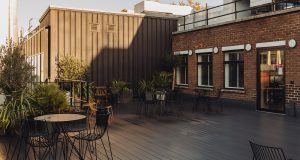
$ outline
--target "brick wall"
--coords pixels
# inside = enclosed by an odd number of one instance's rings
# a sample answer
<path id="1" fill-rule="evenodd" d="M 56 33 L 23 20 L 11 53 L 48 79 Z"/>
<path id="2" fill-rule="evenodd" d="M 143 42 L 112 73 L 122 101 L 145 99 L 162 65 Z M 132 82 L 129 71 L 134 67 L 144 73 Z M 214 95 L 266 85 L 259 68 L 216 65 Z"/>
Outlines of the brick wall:
<path id="1" fill-rule="evenodd" d="M 173 33 L 173 51 L 188 50 L 186 49 L 195 50 L 201 48 L 208 48 L 219 47 L 219 53 L 213 55 L 213 86 L 214 84 L 213 93 L 224 87 L 224 56 L 221 50 L 221 46 L 227 46 L 245 44 L 252 44 L 252 49 L 250 52 L 244 51 L 244 83 L 245 89 L 243 93 L 229 92 L 222 92 L 222 97 L 231 99 L 244 100 L 255 102 L 256 101 L 257 69 L 257 55 L 258 51 L 255 47 L 256 43 L 295 39 L 298 44 L 295 48 L 290 48 L 287 46 L 281 48 L 285 53 L 285 67 L 286 97 L 288 101 L 291 98 L 300 104 L 300 44 L 300 11 L 299 9 L 292 12 L 285 12 L 273 16 L 261 17 L 243 21 L 211 27 L 204 28 L 188 32 L 178 33 Z M 188 88 L 185 88 L 186 92 L 192 93 L 197 86 L 197 56 L 194 52 L 193 55 L 189 56 L 188 67 Z M 293 85 L 288 85 L 293 82 Z"/>

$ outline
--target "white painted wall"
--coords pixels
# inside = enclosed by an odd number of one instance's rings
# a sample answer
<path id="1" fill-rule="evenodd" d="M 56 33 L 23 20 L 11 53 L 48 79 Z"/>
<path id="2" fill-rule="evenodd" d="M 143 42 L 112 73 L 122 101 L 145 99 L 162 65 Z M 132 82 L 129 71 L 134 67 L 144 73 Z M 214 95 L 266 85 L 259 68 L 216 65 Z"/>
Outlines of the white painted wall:
<path id="1" fill-rule="evenodd" d="M 158 2 L 152 1 L 142 1 L 134 6 L 134 12 L 137 13 L 143 13 L 147 14 L 147 12 L 151 13 L 155 12 L 160 13 L 167 13 L 175 15 L 180 16 L 186 15 L 192 13 L 193 9 L 189 6 L 183 6 L 167 4 L 162 4 Z"/>
<path id="2" fill-rule="evenodd" d="M 218 16 L 227 14 L 232 13 L 235 11 L 235 7 L 234 3 L 212 9 L 208 10 L 208 19 L 209 17 L 208 25 L 216 24 L 225 22 L 235 20 L 235 15 L 233 14 L 228 15 L 217 18 L 214 18 Z M 185 22 L 188 23 L 195 22 L 197 23 L 193 24 L 190 24 L 185 26 L 185 30 L 192 29 L 192 28 L 206 25 L 207 21 L 202 21 L 206 19 L 206 14 L 207 14 L 204 10 L 204 12 L 200 12 L 193 15 L 189 15 L 185 17 Z M 241 11 L 250 8 L 250 0 L 242 0 L 238 2 L 237 3 L 237 11 Z M 252 12 L 248 11 L 243 12 L 237 13 L 237 19 L 239 19 L 250 16 Z M 229 3 L 235 1 L 233 0 L 223 0 L 223 4 Z M 178 24 L 183 24 L 184 22 L 183 18 L 178 20 Z M 183 26 L 177 28 L 180 31 L 184 30 Z M 201 22 L 196 22 L 200 20 Z M 213 18 L 214 19 L 210 19 L 211 18 Z"/>
<path id="3" fill-rule="evenodd" d="M 250 7 L 253 7 L 261 5 L 267 4 L 272 2 L 272 0 L 250 0 Z"/>

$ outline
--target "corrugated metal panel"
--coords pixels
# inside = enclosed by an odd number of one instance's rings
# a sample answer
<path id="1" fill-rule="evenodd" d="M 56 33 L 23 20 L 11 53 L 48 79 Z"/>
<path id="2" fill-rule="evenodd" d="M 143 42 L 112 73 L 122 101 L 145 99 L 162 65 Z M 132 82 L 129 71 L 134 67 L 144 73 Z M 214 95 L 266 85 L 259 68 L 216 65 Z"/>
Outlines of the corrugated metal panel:
<path id="1" fill-rule="evenodd" d="M 176 27 L 176 20 L 164 18 L 160 18 L 146 17 L 122 14 L 115 14 L 91 12 L 85 12 L 76 10 L 60 9 L 57 10 L 52 8 L 46 17 L 50 17 L 50 58 L 50 70 L 52 79 L 56 78 L 57 72 L 56 57 L 59 58 L 66 55 L 70 55 L 75 56 L 91 66 L 92 79 L 98 85 L 105 85 L 116 79 L 120 79 L 135 84 L 140 80 L 152 78 L 153 73 L 159 69 L 161 59 L 167 54 L 171 53 L 171 35 Z M 48 47 L 42 45 L 46 44 L 44 34 L 37 38 L 34 43 L 32 40 L 26 42 L 25 49 L 27 53 L 32 53 L 34 46 L 41 46 L 38 50 L 48 50 Z M 46 53 L 44 57 L 49 58 Z M 41 22 L 45 25 L 47 23 Z"/>

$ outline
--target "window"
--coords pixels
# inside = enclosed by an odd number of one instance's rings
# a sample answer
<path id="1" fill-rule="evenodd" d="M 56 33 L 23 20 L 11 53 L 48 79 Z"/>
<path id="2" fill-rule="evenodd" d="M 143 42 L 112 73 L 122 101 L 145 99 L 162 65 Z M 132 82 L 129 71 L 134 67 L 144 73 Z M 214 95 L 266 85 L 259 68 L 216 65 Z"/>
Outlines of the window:
<path id="1" fill-rule="evenodd" d="M 179 56 L 181 57 L 181 63 L 176 69 L 176 85 L 186 85 L 187 83 L 187 59 L 188 59 L 187 55 L 183 55 Z"/>
<path id="2" fill-rule="evenodd" d="M 208 53 L 210 54 L 198 54 L 197 62 L 198 66 L 198 86 L 212 86 L 213 79 L 212 78 L 212 54 Z"/>
<path id="3" fill-rule="evenodd" d="M 224 63 L 225 67 L 225 88 L 242 89 L 244 88 L 244 56 L 242 53 L 236 52 L 228 52 L 226 53 L 225 54 L 225 58 Z"/>

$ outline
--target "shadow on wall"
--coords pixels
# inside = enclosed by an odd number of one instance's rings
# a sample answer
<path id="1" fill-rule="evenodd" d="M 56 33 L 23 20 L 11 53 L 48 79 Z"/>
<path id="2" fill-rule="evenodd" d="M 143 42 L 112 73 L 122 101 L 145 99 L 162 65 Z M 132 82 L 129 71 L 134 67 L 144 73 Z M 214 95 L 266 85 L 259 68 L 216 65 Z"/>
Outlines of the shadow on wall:
<path id="1" fill-rule="evenodd" d="M 92 42 L 88 48 L 92 48 L 92 51 L 90 65 L 91 80 L 94 81 L 96 86 L 105 85 L 109 85 L 112 80 L 122 80 L 130 83 L 132 87 L 135 87 L 140 80 L 147 79 L 151 79 L 154 73 L 160 70 L 162 60 L 166 55 L 171 53 L 171 40 L 172 32 L 176 30 L 176 21 L 172 20 L 155 18 L 144 18 L 140 20 L 139 19 L 122 17 L 122 20 L 119 16 L 116 21 L 114 15 L 111 21 L 115 23 L 106 29 L 102 29 L 102 33 L 94 32 L 87 36 L 87 42 Z M 94 22 L 98 24 L 98 21 Z"/>

